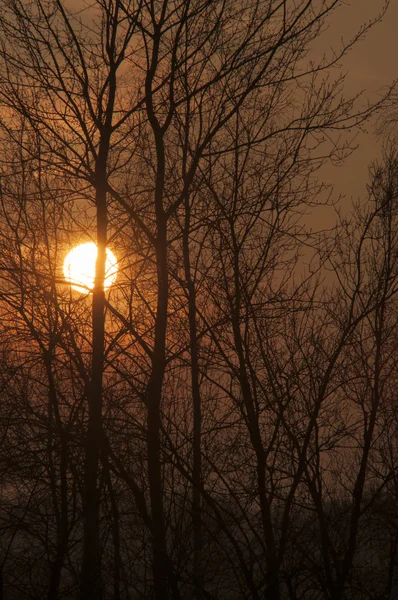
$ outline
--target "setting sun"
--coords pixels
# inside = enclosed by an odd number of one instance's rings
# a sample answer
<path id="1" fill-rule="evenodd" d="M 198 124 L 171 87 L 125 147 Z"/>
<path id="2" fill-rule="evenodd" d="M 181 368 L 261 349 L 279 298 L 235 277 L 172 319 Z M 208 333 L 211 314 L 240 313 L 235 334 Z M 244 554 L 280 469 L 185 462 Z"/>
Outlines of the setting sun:
<path id="1" fill-rule="evenodd" d="M 95 272 L 95 267 L 97 255 L 97 246 L 92 241 L 75 247 L 66 256 L 63 267 L 65 278 L 73 289 L 83 294 L 87 294 L 91 292 L 94 286 Z M 107 248 L 106 253 L 106 268 L 104 288 L 107 289 L 116 281 L 118 267 L 117 260 L 114 254 Z"/>

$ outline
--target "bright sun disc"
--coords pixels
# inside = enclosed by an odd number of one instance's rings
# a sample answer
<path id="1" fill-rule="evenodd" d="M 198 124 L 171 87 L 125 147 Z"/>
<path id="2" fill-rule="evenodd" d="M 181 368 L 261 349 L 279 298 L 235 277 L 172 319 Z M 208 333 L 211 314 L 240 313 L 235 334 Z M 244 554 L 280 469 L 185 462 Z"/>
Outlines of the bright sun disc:
<path id="1" fill-rule="evenodd" d="M 97 246 L 92 241 L 75 247 L 66 256 L 63 267 L 64 275 L 66 280 L 75 291 L 86 294 L 92 292 L 94 285 L 96 260 L 97 256 Z M 117 260 L 114 254 L 107 248 L 106 251 L 106 259 L 104 289 L 108 289 L 116 280 L 118 267 Z"/>

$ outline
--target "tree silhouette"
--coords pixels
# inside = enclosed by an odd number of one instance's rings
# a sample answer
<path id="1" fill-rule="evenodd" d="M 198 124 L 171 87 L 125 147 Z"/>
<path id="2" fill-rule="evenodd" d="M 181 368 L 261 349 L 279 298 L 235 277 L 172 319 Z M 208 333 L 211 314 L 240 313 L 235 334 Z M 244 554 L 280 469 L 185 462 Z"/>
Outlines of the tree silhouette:
<path id="1" fill-rule="evenodd" d="M 352 568 L 369 455 L 380 404 L 375 399 L 364 428 L 366 442 L 355 490 L 347 555 L 336 577 L 320 481 L 320 422 L 345 351 L 365 319 L 376 313 L 378 340 L 384 327 L 383 303 L 392 291 L 388 287 L 361 288 L 351 272 L 342 274 L 352 287 L 350 298 L 341 304 L 341 325 L 331 337 L 322 330 L 326 323 L 333 329 L 335 299 L 322 296 L 317 274 L 328 264 L 336 238 L 309 233 L 302 222 L 308 206 L 322 203 L 323 186 L 314 177 L 323 162 L 341 160 L 352 150 L 346 132 L 359 127 L 384 105 L 390 93 L 373 106 L 343 95 L 343 77 L 331 78 L 331 69 L 373 23 L 365 25 L 354 39 L 318 62 L 306 59 L 312 43 L 321 34 L 328 15 L 341 4 L 338 0 L 287 2 L 241 2 L 99 0 L 76 11 L 63 0 L 4 0 L 0 20 L 1 37 L 0 100 L 2 111 L 2 269 L 1 298 L 6 333 L 15 343 L 16 355 L 3 370 L 5 395 L 16 394 L 21 410 L 20 437 L 37 421 L 29 450 L 32 481 L 19 505 L 28 509 L 32 498 L 40 509 L 34 481 L 38 479 L 51 498 L 51 516 L 37 512 L 55 531 L 41 542 L 49 563 L 48 598 L 79 591 L 81 599 L 115 597 L 248 597 L 278 600 L 291 592 L 295 566 L 287 560 L 294 545 L 293 526 L 301 502 L 312 503 L 321 529 L 320 541 L 328 592 L 337 586 L 342 594 Z M 98 247 L 94 289 L 91 295 L 78 296 L 65 285 L 60 266 L 68 248 L 79 241 L 94 240 Z M 121 267 L 115 288 L 104 292 L 106 246 L 114 247 Z M 304 248 L 312 248 L 320 263 L 297 284 L 298 257 Z M 5 465 L 12 454 L 8 407 L 3 415 Z M 17 454 L 5 478 L 22 462 L 17 481 L 23 481 L 23 461 Z M 34 369 L 22 357 L 31 344 Z M 9 546 L 17 545 L 13 526 Z"/>

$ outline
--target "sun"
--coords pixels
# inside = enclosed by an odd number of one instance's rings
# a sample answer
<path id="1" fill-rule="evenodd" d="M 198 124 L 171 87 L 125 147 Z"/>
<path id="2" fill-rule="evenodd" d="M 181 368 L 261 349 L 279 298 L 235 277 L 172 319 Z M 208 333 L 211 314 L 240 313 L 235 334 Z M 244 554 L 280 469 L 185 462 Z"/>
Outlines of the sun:
<path id="1" fill-rule="evenodd" d="M 89 242 L 74 247 L 67 255 L 64 261 L 63 270 L 65 279 L 71 286 L 75 290 L 83 294 L 87 294 L 92 292 L 94 286 L 95 272 L 95 267 L 97 255 L 97 245 L 93 242 Z M 117 260 L 114 254 L 107 247 L 106 252 L 106 259 L 104 289 L 108 289 L 115 281 L 117 276 L 118 266 Z"/>

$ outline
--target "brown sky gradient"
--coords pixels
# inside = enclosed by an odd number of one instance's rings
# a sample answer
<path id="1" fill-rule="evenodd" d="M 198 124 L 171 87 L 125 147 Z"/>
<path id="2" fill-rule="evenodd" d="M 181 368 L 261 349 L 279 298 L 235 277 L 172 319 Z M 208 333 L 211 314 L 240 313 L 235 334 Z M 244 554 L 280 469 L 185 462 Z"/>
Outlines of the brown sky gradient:
<path id="1" fill-rule="evenodd" d="M 397 58 L 398 54 L 398 0 L 391 0 L 388 10 L 381 22 L 376 24 L 361 40 L 356 43 L 342 62 L 342 70 L 347 73 L 345 92 L 347 97 L 364 89 L 364 96 L 376 101 L 378 91 L 392 83 L 398 76 Z M 345 196 L 341 201 L 341 206 L 348 209 L 351 205 L 351 198 L 365 197 L 369 163 L 380 155 L 381 141 L 375 137 L 375 121 L 367 125 L 367 134 L 358 135 L 356 142 L 358 148 L 341 167 L 326 166 L 320 174 L 323 180 L 334 185 L 334 198 Z M 375 18 L 384 6 L 384 0 L 341 0 L 341 4 L 329 19 L 329 27 L 314 46 L 314 52 L 327 52 L 331 47 L 338 49 L 341 37 L 346 42 L 354 37 L 361 25 Z M 335 221 L 334 211 L 322 207 L 315 211 L 310 219 L 313 226 L 326 227 Z M 90 9 L 80 12 L 83 6 L 88 7 L 91 2 L 79 0 L 65 0 L 65 4 L 73 10 L 79 10 L 82 19 L 89 19 Z"/>
<path id="2" fill-rule="evenodd" d="M 346 87 L 347 95 L 363 90 L 366 96 L 373 100 L 377 98 L 376 93 L 398 77 L 397 59 L 398 53 L 398 0 L 391 0 L 388 10 L 382 21 L 374 26 L 352 49 L 342 63 L 343 71 L 347 72 Z M 342 167 L 328 167 L 323 170 L 322 175 L 326 180 L 334 185 L 334 198 L 344 194 L 343 206 L 347 208 L 351 205 L 351 198 L 365 197 L 369 163 L 380 155 L 381 141 L 375 137 L 375 121 L 367 126 L 367 134 L 358 136 L 356 142 L 360 147 L 350 156 Z M 322 39 L 322 45 L 326 50 L 329 44 L 335 45 L 342 35 L 345 41 L 354 35 L 360 25 L 368 21 L 380 11 L 383 5 L 382 0 L 355 0 L 337 9 L 330 22 L 330 27 Z M 320 209 L 316 216 L 323 222 L 329 209 Z"/>

